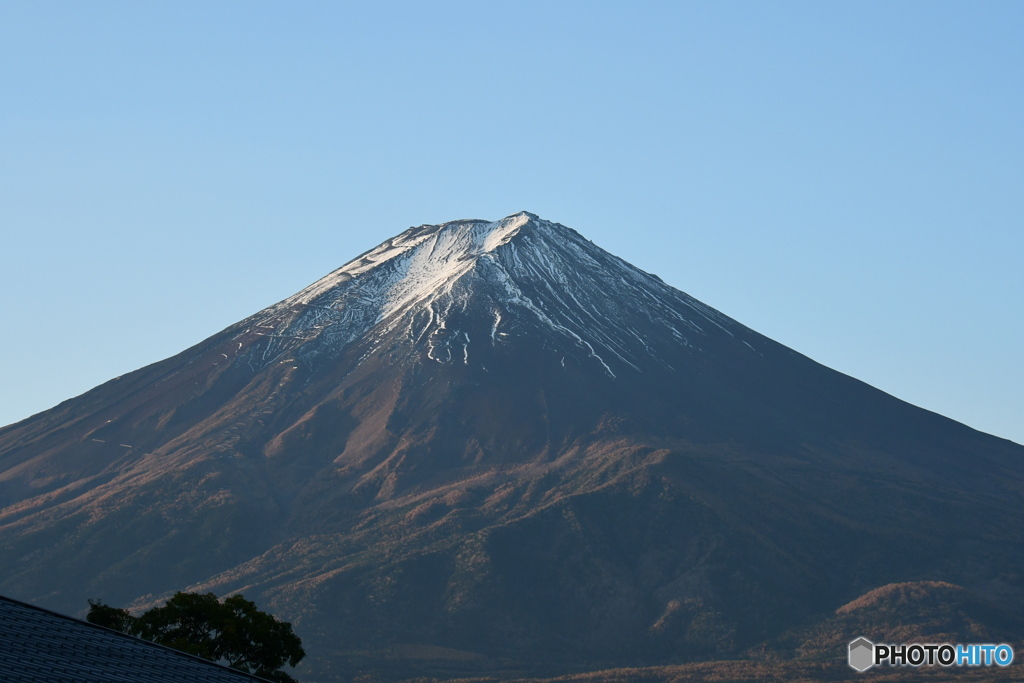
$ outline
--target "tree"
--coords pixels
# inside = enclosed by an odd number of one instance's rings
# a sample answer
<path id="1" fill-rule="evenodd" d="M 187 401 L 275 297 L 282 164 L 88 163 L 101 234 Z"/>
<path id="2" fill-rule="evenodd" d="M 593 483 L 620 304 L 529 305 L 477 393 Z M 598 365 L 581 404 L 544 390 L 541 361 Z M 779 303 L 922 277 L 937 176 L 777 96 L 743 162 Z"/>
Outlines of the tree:
<path id="1" fill-rule="evenodd" d="M 89 601 L 90 608 L 87 618 L 89 622 L 126 633 L 131 633 L 135 618 L 126 610 L 112 607 L 107 605 L 100 600 L 94 601 L 90 599 Z"/>
<path id="2" fill-rule="evenodd" d="M 291 625 L 257 609 L 256 604 L 237 594 L 220 602 L 216 595 L 178 592 L 164 606 L 152 608 L 136 618 L 125 610 L 108 606 L 101 601 L 89 600 L 90 608 L 87 618 L 89 622 L 124 632 L 212 661 L 225 663 L 229 666 L 280 683 L 295 683 L 295 679 L 280 670 L 286 663 L 294 668 L 305 655 L 300 639 L 293 633 Z"/>

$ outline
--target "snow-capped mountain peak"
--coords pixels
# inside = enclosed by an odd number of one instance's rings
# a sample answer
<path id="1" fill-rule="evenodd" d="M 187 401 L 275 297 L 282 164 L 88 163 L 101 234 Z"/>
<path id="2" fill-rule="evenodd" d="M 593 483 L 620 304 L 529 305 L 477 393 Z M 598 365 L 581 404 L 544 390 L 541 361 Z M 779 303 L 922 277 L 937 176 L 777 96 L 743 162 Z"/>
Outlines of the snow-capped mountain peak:
<path id="1" fill-rule="evenodd" d="M 525 211 L 494 222 L 471 220 L 459 220 L 437 225 L 424 225 L 410 229 L 356 258 L 286 301 L 291 304 L 310 304 L 325 293 L 351 279 L 380 269 L 390 264 L 393 268 L 387 273 L 389 302 L 382 313 L 382 319 L 414 299 L 427 295 L 448 280 L 459 277 L 471 268 L 476 258 L 506 243 L 535 217 Z"/>
<path id="2" fill-rule="evenodd" d="M 591 243 L 571 229 L 524 211 L 496 221 L 462 220 L 411 228 L 365 253 L 305 289 L 252 318 L 247 332 L 268 338 L 259 355 L 266 360 L 303 345 L 300 355 L 336 354 L 354 343 L 400 333 L 409 344 L 422 346 L 428 358 L 444 362 L 459 358 L 468 363 L 471 328 L 493 346 L 511 334 L 541 333 L 553 338 L 548 345 L 555 353 L 581 355 L 608 377 L 615 377 L 619 367 L 639 370 L 647 359 L 666 365 L 656 347 L 682 345 L 699 350 L 699 339 L 709 333 L 733 335 L 746 328 Z M 453 314 L 462 321 L 458 330 L 452 326 Z M 460 349 L 446 348 L 456 339 Z"/>

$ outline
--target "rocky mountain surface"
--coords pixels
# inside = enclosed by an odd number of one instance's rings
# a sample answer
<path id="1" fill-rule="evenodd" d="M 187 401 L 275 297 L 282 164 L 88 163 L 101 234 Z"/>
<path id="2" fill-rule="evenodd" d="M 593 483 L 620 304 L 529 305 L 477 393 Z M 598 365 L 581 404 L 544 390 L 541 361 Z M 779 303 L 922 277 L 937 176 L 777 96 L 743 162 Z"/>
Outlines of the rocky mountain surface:
<path id="1" fill-rule="evenodd" d="M 835 611 L 874 589 L 908 582 L 924 582 L 939 614 L 989 614 L 973 601 L 999 602 L 1001 615 L 1024 607 L 1024 447 L 931 414 L 797 354 L 601 249 L 570 229 L 524 212 L 499 220 L 414 227 L 348 263 L 304 290 L 165 360 L 122 376 L 0 432 L 0 593 L 73 614 L 81 614 L 89 597 L 139 608 L 183 589 L 239 593 L 290 621 L 311 655 L 296 675 L 305 681 L 345 680 L 361 671 L 544 675 L 604 667 L 750 657 L 788 632 L 806 652 L 846 617 L 849 627 L 869 628 L 865 615 L 887 613 L 878 628 L 894 629 L 883 600 L 843 616 Z M 1006 619 L 975 630 L 1005 633 Z"/>

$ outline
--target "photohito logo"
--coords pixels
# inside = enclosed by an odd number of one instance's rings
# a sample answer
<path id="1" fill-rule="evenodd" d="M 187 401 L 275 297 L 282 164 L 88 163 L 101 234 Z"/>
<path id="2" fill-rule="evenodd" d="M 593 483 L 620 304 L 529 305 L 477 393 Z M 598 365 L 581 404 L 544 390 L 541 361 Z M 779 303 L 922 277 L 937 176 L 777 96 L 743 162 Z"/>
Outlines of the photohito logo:
<path id="1" fill-rule="evenodd" d="M 916 643 L 899 645 L 887 644 L 875 644 L 863 637 L 859 637 L 848 645 L 848 664 L 857 671 L 863 672 L 876 665 L 887 664 L 891 666 L 996 666 L 1005 667 L 1012 663 L 1014 656 L 1012 647 L 1006 644 L 920 644 Z"/>

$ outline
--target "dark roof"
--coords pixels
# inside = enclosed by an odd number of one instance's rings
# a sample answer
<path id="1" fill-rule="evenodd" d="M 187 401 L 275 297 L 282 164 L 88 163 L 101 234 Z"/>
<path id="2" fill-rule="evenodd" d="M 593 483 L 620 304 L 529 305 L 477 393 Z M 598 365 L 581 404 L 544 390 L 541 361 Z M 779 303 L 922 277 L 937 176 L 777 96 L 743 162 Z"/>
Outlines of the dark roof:
<path id="1" fill-rule="evenodd" d="M 77 619 L 14 600 L 0 596 L 0 680 L 24 683 L 159 683 L 169 682 L 226 683 L 265 683 L 263 679 L 162 646 Z"/>

